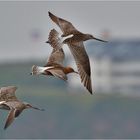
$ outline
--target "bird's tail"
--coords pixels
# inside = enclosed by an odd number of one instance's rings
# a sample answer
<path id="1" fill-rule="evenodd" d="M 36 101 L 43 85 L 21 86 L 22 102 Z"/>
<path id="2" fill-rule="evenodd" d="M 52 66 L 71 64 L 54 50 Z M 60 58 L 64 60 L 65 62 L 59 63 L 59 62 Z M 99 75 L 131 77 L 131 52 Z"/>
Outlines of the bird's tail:
<path id="1" fill-rule="evenodd" d="M 44 73 L 45 69 L 45 67 L 42 67 L 34 65 L 33 64 L 32 69 L 31 75 L 38 75 Z"/>

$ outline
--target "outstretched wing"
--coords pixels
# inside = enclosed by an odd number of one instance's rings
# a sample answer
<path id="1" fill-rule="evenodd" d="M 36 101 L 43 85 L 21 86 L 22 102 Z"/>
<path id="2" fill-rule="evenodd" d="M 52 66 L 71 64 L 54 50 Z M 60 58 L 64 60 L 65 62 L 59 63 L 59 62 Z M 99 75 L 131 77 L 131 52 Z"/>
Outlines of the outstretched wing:
<path id="1" fill-rule="evenodd" d="M 8 115 L 4 128 L 5 129 L 13 122 L 15 117 L 16 109 L 11 109 L 11 110 Z"/>
<path id="2" fill-rule="evenodd" d="M 62 43 L 60 35 L 55 29 L 52 29 L 49 34 L 48 41 L 47 41 L 54 49 L 58 49 L 62 48 L 63 43 Z"/>
<path id="3" fill-rule="evenodd" d="M 48 12 L 49 16 L 52 20 L 54 22 L 59 26 L 63 33 L 63 35 L 67 36 L 68 35 L 72 34 L 76 32 L 80 32 L 72 25 L 73 24 L 65 20 L 54 15 L 50 12 Z"/>
<path id="4" fill-rule="evenodd" d="M 6 101 L 17 100 L 17 97 L 15 96 L 15 92 L 17 89 L 17 87 L 13 86 L 6 86 L 8 87 L 4 87 L 0 88 L 0 101 Z"/>
<path id="5" fill-rule="evenodd" d="M 53 48 L 53 50 L 48 60 L 48 64 L 51 63 L 63 64 L 63 63 L 65 56 L 64 52 L 62 48 L 63 43 L 61 42 L 61 38 L 59 37 L 59 33 L 54 29 L 52 29 L 49 34 L 48 42 Z"/>
<path id="6" fill-rule="evenodd" d="M 90 67 L 90 63 L 89 58 L 84 47 L 83 42 L 75 42 L 71 44 L 68 44 L 69 47 L 72 54 L 73 55 L 76 62 L 76 63 L 78 70 L 81 80 L 81 81 L 90 93 L 92 94 L 92 86 L 91 79 L 90 75 L 91 75 Z"/>

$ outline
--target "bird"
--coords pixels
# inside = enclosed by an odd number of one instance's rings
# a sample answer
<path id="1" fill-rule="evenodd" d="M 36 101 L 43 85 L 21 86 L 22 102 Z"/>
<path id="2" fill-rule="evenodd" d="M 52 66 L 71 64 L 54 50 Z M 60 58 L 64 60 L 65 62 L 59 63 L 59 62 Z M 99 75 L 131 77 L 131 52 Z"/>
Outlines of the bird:
<path id="1" fill-rule="evenodd" d="M 63 34 L 60 36 L 65 37 L 67 37 L 63 42 L 63 44 L 67 44 L 75 60 L 77 67 L 79 75 L 80 75 L 81 81 L 86 88 L 91 94 L 93 93 L 92 90 L 91 73 L 90 63 L 88 55 L 84 47 L 84 43 L 83 42 L 88 40 L 93 39 L 103 42 L 108 42 L 103 40 L 94 37 L 94 36 L 90 34 L 86 34 L 79 31 L 72 25 L 72 23 L 66 20 L 56 16 L 50 12 L 48 12 L 50 18 L 54 23 L 58 25 L 61 30 Z M 72 35 L 71 37 L 70 37 L 67 36 Z"/>
<path id="2" fill-rule="evenodd" d="M 15 94 L 15 93 L 17 89 L 17 87 L 15 86 L 9 86 L 5 87 L 1 87 L 0 90 L 0 109 L 7 110 L 9 110 L 9 114 L 8 114 L 6 122 L 4 128 L 5 129 L 11 125 L 11 124 L 14 120 L 14 119 L 18 117 L 24 109 L 32 108 L 37 110 L 44 111 L 44 109 L 40 109 L 36 107 L 34 107 L 30 104 L 25 102 L 23 102 L 19 100 L 18 99 Z"/>
<path id="3" fill-rule="evenodd" d="M 63 62 L 65 57 L 64 50 L 63 52 L 62 46 L 61 37 L 59 37 L 59 33 L 54 29 L 52 29 L 49 34 L 48 41 L 45 43 L 49 43 L 50 45 L 53 49 L 49 58 L 46 65 L 43 67 L 34 65 L 32 66 L 32 70 L 31 75 L 38 75 L 42 74 L 45 75 L 54 76 L 59 78 L 65 81 L 67 81 L 68 77 L 67 79 L 67 74 L 72 73 L 77 73 L 74 69 L 69 66 L 65 67 L 63 66 Z"/>

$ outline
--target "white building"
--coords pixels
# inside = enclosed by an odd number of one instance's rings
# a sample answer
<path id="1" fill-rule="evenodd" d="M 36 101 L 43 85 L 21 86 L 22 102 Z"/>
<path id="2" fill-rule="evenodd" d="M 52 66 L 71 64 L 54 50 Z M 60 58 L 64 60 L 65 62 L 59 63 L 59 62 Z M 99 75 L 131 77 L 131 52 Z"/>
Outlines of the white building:
<path id="1" fill-rule="evenodd" d="M 140 42 L 138 41 L 115 41 L 110 43 L 106 46 L 100 46 L 95 44 L 86 44 L 89 45 L 89 46 L 87 50 L 88 55 L 89 54 L 91 66 L 91 70 L 92 84 L 93 88 L 96 93 L 114 93 L 119 94 L 117 93 L 124 94 L 135 95 L 139 95 L 140 93 L 140 46 Z M 82 85 L 78 76 L 73 75 L 69 77 L 70 88 L 71 87 L 74 89 L 82 89 L 81 91 L 85 90 Z M 71 65 L 73 65 L 76 69 L 76 67 L 73 60 L 72 59 Z M 92 48 L 93 45 L 97 47 Z"/>

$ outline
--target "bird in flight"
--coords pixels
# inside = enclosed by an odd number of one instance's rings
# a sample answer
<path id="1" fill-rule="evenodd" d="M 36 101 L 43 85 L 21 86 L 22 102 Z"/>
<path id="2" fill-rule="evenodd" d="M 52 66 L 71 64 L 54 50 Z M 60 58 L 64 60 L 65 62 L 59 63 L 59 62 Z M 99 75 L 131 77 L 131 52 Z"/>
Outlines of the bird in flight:
<path id="1" fill-rule="evenodd" d="M 94 39 L 103 42 L 108 42 L 94 37 L 93 35 L 89 34 L 85 34 L 77 30 L 70 22 L 65 20 L 61 18 L 56 16 L 50 12 L 48 12 L 49 16 L 53 22 L 57 24 L 60 28 L 62 32 L 63 32 L 62 37 L 66 37 L 70 35 L 72 35 L 72 37 L 70 37 L 64 40 L 63 43 L 68 45 L 71 52 L 75 60 L 77 67 L 81 80 L 81 81 L 90 93 L 92 94 L 92 87 L 91 76 L 90 63 L 89 58 L 84 47 L 84 46 L 83 42 L 90 39 Z"/>
<path id="2" fill-rule="evenodd" d="M 50 45 L 53 49 L 49 58 L 46 65 L 44 67 L 33 65 L 32 68 L 32 73 L 30 74 L 34 75 L 38 75 L 42 74 L 45 75 L 54 76 L 59 78 L 65 81 L 67 80 L 67 74 L 72 73 L 77 73 L 74 69 L 68 66 L 69 67 L 65 67 L 64 68 L 63 63 L 65 56 L 64 52 L 62 48 L 62 46 L 61 37 L 59 37 L 59 33 L 54 29 L 52 29 L 49 34 L 49 37 L 47 42 L 45 42 L 50 44 Z"/>
<path id="3" fill-rule="evenodd" d="M 8 87 L 4 87 L 0 88 L 0 109 L 9 110 L 9 112 L 4 128 L 5 130 L 14 120 L 14 118 L 18 117 L 24 109 L 32 108 L 34 109 L 43 111 L 45 109 L 40 109 L 36 107 L 34 107 L 30 104 L 25 102 L 23 102 L 17 99 L 16 95 L 15 97 L 15 92 L 17 89 L 17 87 L 13 86 L 6 86 Z"/>

